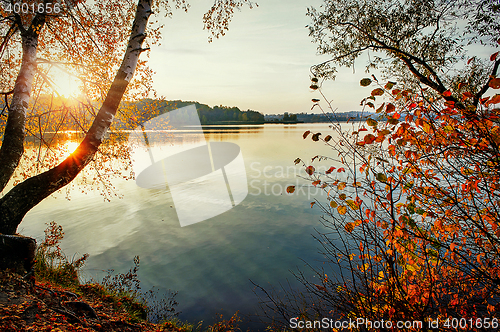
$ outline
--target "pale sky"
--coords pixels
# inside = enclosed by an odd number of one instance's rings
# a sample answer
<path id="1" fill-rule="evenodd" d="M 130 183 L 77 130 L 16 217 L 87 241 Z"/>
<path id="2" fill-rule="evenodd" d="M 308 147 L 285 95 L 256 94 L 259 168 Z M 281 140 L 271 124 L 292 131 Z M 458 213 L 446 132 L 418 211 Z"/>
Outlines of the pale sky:
<path id="1" fill-rule="evenodd" d="M 328 57 L 316 55 L 316 45 L 311 42 L 306 25 L 310 23 L 305 10 L 312 5 L 318 7 L 322 0 L 257 0 L 259 6 L 252 9 L 245 7 L 235 14 L 226 35 L 208 44 L 209 33 L 203 29 L 202 17 L 212 2 L 208 0 L 192 0 L 190 10 L 186 13 L 176 10 L 172 18 L 165 19 L 161 45 L 152 49 L 149 64 L 156 73 L 153 79 L 156 90 L 168 100 L 186 100 L 197 101 L 212 106 L 217 105 L 236 106 L 243 110 L 252 109 L 265 114 L 289 112 L 294 113 L 311 112 L 312 98 L 318 98 L 318 94 L 310 90 L 310 66 L 328 59 Z M 359 102 L 370 93 L 359 86 L 359 80 L 364 77 L 363 62 L 360 60 L 356 73 L 349 69 L 341 70 L 335 82 L 329 82 L 323 91 L 340 111 L 347 111 L 359 108 Z"/>

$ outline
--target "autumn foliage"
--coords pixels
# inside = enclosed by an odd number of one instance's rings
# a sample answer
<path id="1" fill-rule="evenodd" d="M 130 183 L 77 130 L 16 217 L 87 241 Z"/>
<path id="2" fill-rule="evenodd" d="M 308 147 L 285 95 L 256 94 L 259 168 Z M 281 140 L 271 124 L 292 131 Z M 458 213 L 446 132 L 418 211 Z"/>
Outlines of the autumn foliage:
<path id="1" fill-rule="evenodd" d="M 483 318 L 498 319 L 500 307 L 500 111 L 499 79 L 494 75 L 489 77 L 483 92 L 461 82 L 441 95 L 422 87 L 419 91 L 398 88 L 397 82 L 379 83 L 374 76 L 361 80 L 361 86 L 376 86 L 362 103 L 363 107 L 376 109 L 376 113 L 351 131 L 346 131 L 346 125 L 332 122 L 335 138 L 306 132 L 304 136 L 329 145 L 336 154 L 327 158 L 337 163 L 325 172 L 319 172 L 310 164 L 303 164 L 312 184 L 324 189 L 328 197 L 326 202 L 317 201 L 325 213 L 323 224 L 328 230 L 319 235 L 325 257 L 334 271 L 315 270 L 321 283 L 313 282 L 299 273 L 299 277 L 308 290 L 308 302 L 301 314 L 302 318 L 334 317 L 338 319 L 361 318 L 374 321 L 422 321 L 426 325 L 429 319 L 439 319 L 441 330 L 461 329 L 451 324 L 451 319 L 461 319 L 467 330 L 481 330 L 487 327 Z M 490 59 L 498 67 L 495 52 Z M 489 89 L 494 92 L 487 96 L 480 95 Z M 322 107 L 316 99 L 315 106 Z"/>

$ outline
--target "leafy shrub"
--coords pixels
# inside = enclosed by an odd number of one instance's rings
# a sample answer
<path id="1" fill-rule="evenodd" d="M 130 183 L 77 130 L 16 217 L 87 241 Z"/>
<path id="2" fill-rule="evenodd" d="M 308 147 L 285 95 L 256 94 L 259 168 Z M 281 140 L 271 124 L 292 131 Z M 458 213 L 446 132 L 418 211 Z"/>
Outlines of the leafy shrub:
<path id="1" fill-rule="evenodd" d="M 64 233 L 61 226 L 52 221 L 44 232 L 45 232 L 45 239 L 37 248 L 35 256 L 35 263 L 34 268 L 36 278 L 46 280 L 65 287 L 74 287 L 79 285 L 78 271 L 84 264 L 89 255 L 85 254 L 81 257 L 75 260 L 73 257 L 70 261 L 68 258 L 62 251 L 59 245 L 64 236 Z"/>

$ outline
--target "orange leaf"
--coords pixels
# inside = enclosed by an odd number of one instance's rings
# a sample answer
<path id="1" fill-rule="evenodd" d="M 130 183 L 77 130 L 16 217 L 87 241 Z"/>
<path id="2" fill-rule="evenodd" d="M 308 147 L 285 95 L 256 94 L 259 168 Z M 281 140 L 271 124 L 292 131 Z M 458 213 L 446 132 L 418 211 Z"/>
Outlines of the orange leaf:
<path id="1" fill-rule="evenodd" d="M 378 89 L 374 89 L 371 93 L 371 96 L 380 96 L 384 94 L 384 90 L 380 88 L 376 88 Z"/>
<path id="2" fill-rule="evenodd" d="M 364 141 L 366 144 L 370 144 L 373 143 L 374 139 L 375 141 L 375 136 L 371 134 L 369 134 L 364 137 Z"/>
<path id="3" fill-rule="evenodd" d="M 316 187 L 317 185 L 321 183 L 321 181 L 319 180 L 317 180 L 311 183 Z"/>
<path id="4" fill-rule="evenodd" d="M 500 94 L 497 94 L 491 98 L 488 102 L 488 104 L 496 104 L 500 103 Z"/>
<path id="5" fill-rule="evenodd" d="M 500 88 L 500 78 L 492 78 L 488 84 L 490 88 L 496 89 Z"/>
<path id="6" fill-rule="evenodd" d="M 355 226 L 354 223 L 347 223 L 345 226 L 345 230 L 349 233 L 351 233 L 354 229 Z"/>
<path id="7" fill-rule="evenodd" d="M 443 96 L 448 97 L 452 96 L 451 95 L 451 91 L 449 90 L 445 90 L 447 91 L 443 92 Z"/>
<path id="8" fill-rule="evenodd" d="M 307 166 L 305 170 L 308 175 L 312 175 L 314 173 L 315 169 L 313 166 Z"/>
<path id="9" fill-rule="evenodd" d="M 292 186 L 288 186 L 286 190 L 286 192 L 290 194 L 294 192 L 295 190 L 295 186 L 291 185 Z"/>
<path id="10" fill-rule="evenodd" d="M 340 215 L 345 215 L 347 211 L 347 210 L 346 206 L 338 206 L 337 210 Z"/>

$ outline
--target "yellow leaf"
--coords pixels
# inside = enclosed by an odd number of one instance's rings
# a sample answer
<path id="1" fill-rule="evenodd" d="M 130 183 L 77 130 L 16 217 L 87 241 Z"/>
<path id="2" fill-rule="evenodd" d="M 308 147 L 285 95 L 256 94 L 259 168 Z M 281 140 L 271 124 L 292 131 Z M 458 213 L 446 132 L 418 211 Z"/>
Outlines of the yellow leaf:
<path id="1" fill-rule="evenodd" d="M 345 215 L 347 211 L 347 210 L 346 206 L 338 206 L 337 210 L 340 215 Z"/>
<path id="2" fill-rule="evenodd" d="M 358 204 L 352 200 L 346 200 L 346 202 L 352 210 L 358 210 L 360 208 Z"/>

